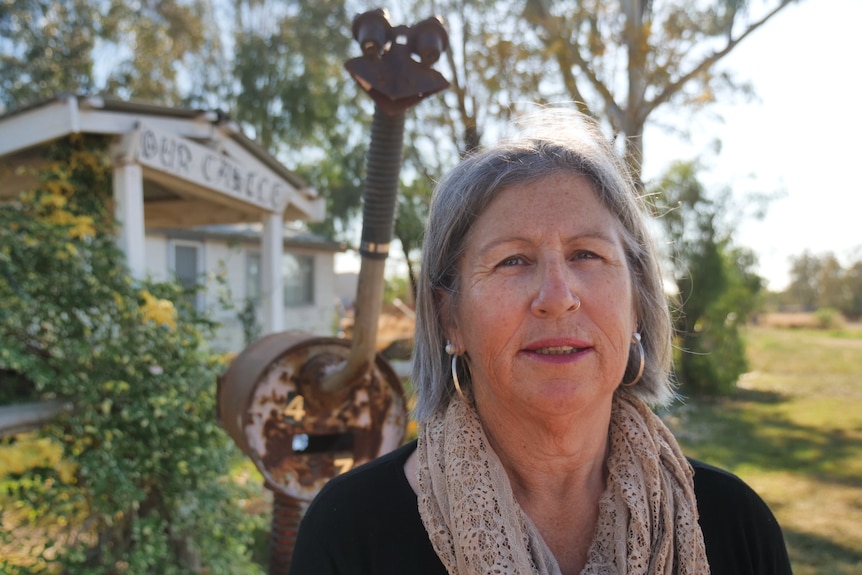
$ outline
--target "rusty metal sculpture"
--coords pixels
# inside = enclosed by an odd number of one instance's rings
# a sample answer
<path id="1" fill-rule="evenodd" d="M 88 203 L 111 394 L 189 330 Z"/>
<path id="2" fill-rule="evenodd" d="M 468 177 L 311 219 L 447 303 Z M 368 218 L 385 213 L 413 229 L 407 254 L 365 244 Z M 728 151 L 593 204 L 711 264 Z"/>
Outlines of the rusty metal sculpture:
<path id="1" fill-rule="evenodd" d="M 358 15 L 353 21 L 353 35 L 362 48 L 363 56 L 346 62 L 345 68 L 375 102 L 364 195 L 363 227 L 360 248 L 361 259 L 352 342 L 333 338 L 319 338 L 296 332 L 273 333 L 252 343 L 238 355 L 218 383 L 218 418 L 221 425 L 263 474 L 266 486 L 274 493 L 274 504 L 270 548 L 270 575 L 287 573 L 302 510 L 328 479 L 400 446 L 406 427 L 406 406 L 400 381 L 388 363 L 376 353 L 377 324 L 382 309 L 384 268 L 392 236 L 402 155 L 405 112 L 424 98 L 448 87 L 448 82 L 431 67 L 448 47 L 448 37 L 439 18 L 429 18 L 414 26 L 392 26 L 384 9 Z"/>

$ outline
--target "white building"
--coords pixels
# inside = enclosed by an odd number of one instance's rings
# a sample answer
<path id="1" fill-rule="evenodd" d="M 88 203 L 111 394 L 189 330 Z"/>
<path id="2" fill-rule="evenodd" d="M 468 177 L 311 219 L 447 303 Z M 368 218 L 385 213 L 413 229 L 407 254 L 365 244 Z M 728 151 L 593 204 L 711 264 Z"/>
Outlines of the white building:
<path id="1" fill-rule="evenodd" d="M 320 220 L 324 215 L 324 202 L 316 192 L 253 141 L 242 135 L 235 123 L 219 112 L 174 108 L 103 98 L 66 96 L 0 115 L 0 169 L 0 201 L 34 185 L 33 177 L 16 167 L 37 165 L 41 160 L 41 147 L 58 138 L 78 133 L 112 136 L 113 188 L 114 212 L 121 225 L 118 239 L 132 276 L 168 279 L 176 275 L 183 283 L 224 273 L 224 286 L 207 280 L 207 289 L 195 304 L 214 310 L 215 318 L 225 324 L 215 343 L 219 349 L 236 351 L 244 347 L 243 332 L 236 310 L 217 309 L 217 290 L 227 287 L 239 311 L 248 297 L 254 302 L 262 334 L 296 328 L 317 335 L 332 335 L 335 322 L 334 254 L 343 249 L 341 245 L 293 232 L 291 223 Z"/>
<path id="2" fill-rule="evenodd" d="M 175 277 L 189 285 L 202 280 L 207 289 L 194 301 L 198 309 L 208 308 L 213 318 L 222 325 L 213 346 L 222 351 L 240 351 L 245 345 L 243 325 L 239 315 L 248 299 L 254 307 L 257 325 L 263 330 L 265 323 L 262 303 L 270 296 L 262 291 L 262 256 L 259 226 L 210 226 L 187 230 L 172 229 L 146 230 L 147 271 L 154 279 L 165 280 Z M 283 316 L 282 328 L 299 330 L 316 335 L 335 335 L 338 323 L 336 286 L 334 268 L 334 254 L 343 249 L 342 245 L 323 240 L 318 237 L 286 230 L 281 265 L 283 287 L 280 299 Z M 219 305 L 220 292 L 226 289 L 232 298 L 234 307 L 226 310 Z M 223 274 L 224 280 L 216 281 L 213 276 Z"/>

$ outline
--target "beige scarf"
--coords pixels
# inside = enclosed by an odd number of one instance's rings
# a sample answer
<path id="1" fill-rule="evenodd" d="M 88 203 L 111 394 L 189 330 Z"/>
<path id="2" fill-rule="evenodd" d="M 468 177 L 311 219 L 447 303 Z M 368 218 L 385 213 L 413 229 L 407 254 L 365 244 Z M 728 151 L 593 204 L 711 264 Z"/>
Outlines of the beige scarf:
<path id="1" fill-rule="evenodd" d="M 709 571 L 693 488 L 693 471 L 667 427 L 642 401 L 620 389 L 615 395 L 611 419 L 607 487 L 599 503 L 599 515 L 596 530 L 582 575 L 707 575 Z M 506 473 L 486 437 L 476 411 L 463 401 L 453 400 L 445 412 L 424 424 L 418 444 L 419 511 L 434 549 L 450 575 L 519 574 L 560 575 L 559 565 L 537 530 L 516 501 Z"/>

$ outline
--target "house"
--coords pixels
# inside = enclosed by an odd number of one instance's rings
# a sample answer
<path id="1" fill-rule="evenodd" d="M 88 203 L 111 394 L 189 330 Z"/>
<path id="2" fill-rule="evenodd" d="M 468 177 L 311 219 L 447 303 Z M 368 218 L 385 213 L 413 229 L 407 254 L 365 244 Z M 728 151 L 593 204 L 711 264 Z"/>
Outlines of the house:
<path id="1" fill-rule="evenodd" d="M 236 124 L 222 112 L 167 107 L 100 97 L 64 96 L 12 111 L 0 116 L 0 201 L 34 185 L 33 177 L 14 167 L 38 165 L 42 145 L 72 134 L 101 134 L 111 137 L 114 213 L 120 225 L 118 241 L 133 277 L 176 278 L 185 283 L 220 276 L 224 282 L 209 281 L 194 305 L 208 308 L 224 326 L 213 344 L 223 351 L 237 351 L 244 346 L 243 327 L 238 314 L 250 300 L 254 319 L 246 324 L 259 324 L 261 334 L 297 328 L 315 335 L 332 335 L 335 323 L 334 255 L 344 247 L 298 231 L 300 222 L 318 221 L 324 217 L 324 200 L 314 190 L 253 141 L 243 135 Z M 234 306 L 218 306 L 218 292 L 226 287 Z"/>
<path id="2" fill-rule="evenodd" d="M 213 319 L 222 324 L 212 345 L 220 351 L 239 351 L 247 344 L 245 331 L 251 328 L 265 334 L 262 304 L 268 295 L 263 293 L 262 272 L 261 230 L 259 225 L 234 226 L 209 226 L 190 229 L 164 229 L 146 230 L 146 245 L 148 271 L 154 279 L 165 280 L 175 277 L 189 285 L 200 283 L 206 287 L 197 297 L 194 303 L 198 309 L 208 308 Z M 285 228 L 281 260 L 283 329 L 304 331 L 310 334 L 331 336 L 336 333 L 339 318 L 333 255 L 345 249 L 343 245 L 309 234 Z M 253 311 L 253 325 L 243 325 L 249 319 L 242 317 L 247 301 Z M 225 293 L 229 295 L 233 305 L 227 309 L 219 303 Z"/>

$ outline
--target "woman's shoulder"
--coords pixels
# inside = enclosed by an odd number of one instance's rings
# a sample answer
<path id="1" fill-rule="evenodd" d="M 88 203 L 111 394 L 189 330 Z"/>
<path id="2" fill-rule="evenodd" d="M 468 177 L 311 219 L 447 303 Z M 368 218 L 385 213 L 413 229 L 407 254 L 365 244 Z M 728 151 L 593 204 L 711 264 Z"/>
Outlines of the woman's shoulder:
<path id="1" fill-rule="evenodd" d="M 352 574 L 359 575 L 412 573 L 418 575 L 445 575 L 445 570 L 437 559 L 419 516 L 415 495 L 404 472 L 404 464 L 417 445 L 413 442 L 328 481 L 309 506 L 301 522 L 291 563 L 290 575 L 305 575 Z"/>
<path id="2" fill-rule="evenodd" d="M 694 471 L 694 486 L 699 514 L 699 522 L 702 530 L 713 575 L 719 575 L 723 573 L 769 575 L 783 575 L 791 573 L 790 566 L 782 531 L 772 512 L 760 496 L 740 478 L 732 473 L 697 460 L 690 460 Z"/>
<path id="3" fill-rule="evenodd" d="M 328 481 L 311 503 L 306 513 L 306 517 L 318 513 L 333 513 L 342 514 L 349 511 L 358 513 L 362 512 L 363 507 L 373 507 L 379 510 L 381 499 L 385 501 L 408 495 L 416 497 L 410 488 L 403 470 L 406 461 L 417 445 L 413 442 L 404 445 L 391 452 L 374 459 Z"/>

